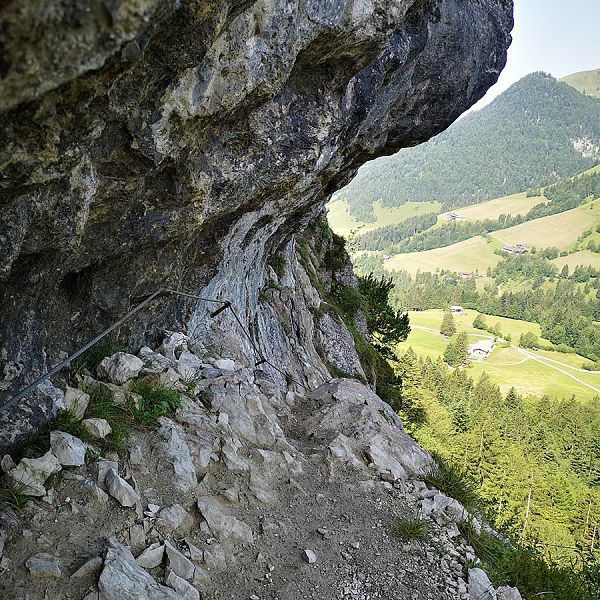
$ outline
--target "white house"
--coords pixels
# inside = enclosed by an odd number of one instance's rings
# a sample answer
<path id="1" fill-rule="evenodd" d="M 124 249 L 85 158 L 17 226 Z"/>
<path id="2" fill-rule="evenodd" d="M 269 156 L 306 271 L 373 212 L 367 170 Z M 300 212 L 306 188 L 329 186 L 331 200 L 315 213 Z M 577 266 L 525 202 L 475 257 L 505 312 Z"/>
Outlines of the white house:
<path id="1" fill-rule="evenodd" d="M 450 306 L 450 312 L 454 315 L 462 315 L 463 313 L 463 307 L 461 306 Z"/>
<path id="2" fill-rule="evenodd" d="M 495 348 L 495 345 L 493 340 L 484 339 L 470 345 L 468 351 L 468 358 L 472 360 L 483 360 L 487 358 Z"/>

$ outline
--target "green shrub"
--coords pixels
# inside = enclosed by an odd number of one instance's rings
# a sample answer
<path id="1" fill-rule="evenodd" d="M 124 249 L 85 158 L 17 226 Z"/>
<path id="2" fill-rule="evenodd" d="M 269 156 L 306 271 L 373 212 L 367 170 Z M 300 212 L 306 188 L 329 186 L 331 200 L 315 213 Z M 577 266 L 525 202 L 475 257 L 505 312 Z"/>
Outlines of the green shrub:
<path id="1" fill-rule="evenodd" d="M 544 597 L 566 600 L 596 600 L 600 593 L 600 577 L 597 570 L 587 569 L 585 563 L 583 568 L 576 569 L 572 566 L 568 566 L 546 561 L 537 549 L 523 546 L 517 542 L 505 540 L 484 531 L 478 533 L 469 521 L 458 524 L 460 532 L 465 540 L 473 549 L 482 562 L 485 570 L 495 586 L 506 585 L 518 587 L 525 600 L 532 600 Z"/>
<path id="2" fill-rule="evenodd" d="M 275 254 L 270 258 L 269 263 L 279 278 L 283 277 L 285 272 L 285 262 L 283 256 L 280 254 Z"/>

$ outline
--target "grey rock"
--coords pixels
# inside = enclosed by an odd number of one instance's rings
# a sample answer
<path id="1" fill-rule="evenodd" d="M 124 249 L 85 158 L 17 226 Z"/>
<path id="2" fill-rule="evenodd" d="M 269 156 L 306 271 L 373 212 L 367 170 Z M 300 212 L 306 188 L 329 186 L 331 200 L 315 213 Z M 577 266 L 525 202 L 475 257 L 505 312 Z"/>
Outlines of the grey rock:
<path id="1" fill-rule="evenodd" d="M 156 522 L 157 527 L 168 533 L 175 531 L 184 531 L 190 529 L 194 524 L 194 519 L 180 504 L 176 504 L 162 509 L 159 513 Z"/>
<path id="2" fill-rule="evenodd" d="M 305 549 L 304 552 L 306 560 L 309 564 L 314 564 L 317 562 L 317 558 L 315 553 L 313 550 L 309 549 Z"/>
<path id="3" fill-rule="evenodd" d="M 9 454 L 5 454 L 0 461 L 0 467 L 4 473 L 8 473 L 8 472 L 16 467 L 16 464 L 12 458 Z"/>
<path id="4" fill-rule="evenodd" d="M 496 592 L 486 573 L 481 568 L 472 568 L 468 570 L 468 586 L 469 600 L 497 600 Z"/>
<path id="5" fill-rule="evenodd" d="M 118 473 L 118 462 L 111 460 L 100 460 L 95 463 L 95 468 L 97 475 L 97 482 L 100 487 L 107 490 L 106 478 L 108 471 L 113 470 Z"/>
<path id="6" fill-rule="evenodd" d="M 516 587 L 502 586 L 497 588 L 496 592 L 497 596 L 497 600 L 522 600 L 522 597 L 519 591 Z"/>
<path id="7" fill-rule="evenodd" d="M 85 464 L 85 458 L 87 445 L 78 438 L 66 432 L 52 431 L 50 434 L 50 444 L 52 452 L 62 466 L 81 466 Z"/>
<path id="8" fill-rule="evenodd" d="M 196 568 L 192 562 L 187 558 L 176 548 L 172 544 L 165 540 L 165 548 L 169 568 L 178 576 L 188 580 L 193 579 Z"/>
<path id="9" fill-rule="evenodd" d="M 136 562 L 142 567 L 149 569 L 155 568 L 162 563 L 164 554 L 164 546 L 159 543 L 153 543 L 147 548 L 136 558 Z"/>
<path id="10" fill-rule="evenodd" d="M 214 364 L 216 368 L 225 371 L 234 371 L 238 368 L 234 360 L 225 358 L 215 360 Z"/>
<path id="11" fill-rule="evenodd" d="M 82 421 L 90 401 L 90 395 L 77 388 L 66 386 L 65 393 L 65 403 L 66 409 L 70 411 L 74 415 L 76 419 Z"/>
<path id="12" fill-rule="evenodd" d="M 227 509 L 223 503 L 217 498 L 208 496 L 204 496 L 198 499 L 198 507 L 200 512 L 207 523 L 210 530 L 219 540 L 251 545 L 254 540 L 252 530 L 249 525 L 229 514 Z"/>
<path id="13" fill-rule="evenodd" d="M 28 559 L 25 563 L 25 565 L 32 577 L 58 579 L 61 575 L 58 558 L 48 553 L 38 553 Z"/>
<path id="14" fill-rule="evenodd" d="M 102 378 L 106 379 L 110 382 L 117 385 L 122 385 L 131 379 L 137 377 L 144 364 L 142 360 L 134 355 L 122 352 L 119 352 L 109 357 L 104 358 L 98 366 L 98 375 Z"/>
<path id="15" fill-rule="evenodd" d="M 136 491 L 122 478 L 118 474 L 112 467 L 106 474 L 106 486 L 107 484 L 109 494 L 119 502 L 123 507 L 134 507 L 140 498 Z"/>
<path id="16" fill-rule="evenodd" d="M 99 556 L 91 558 L 87 561 L 74 572 L 71 576 L 71 578 L 82 578 L 99 572 L 102 567 L 103 563 L 103 559 Z"/>
<path id="17" fill-rule="evenodd" d="M 108 500 L 108 496 L 93 480 L 89 479 L 85 479 L 81 484 L 82 488 L 89 496 L 97 501 L 102 504 L 106 504 Z"/>
<path id="18" fill-rule="evenodd" d="M 82 423 L 86 429 L 94 438 L 103 439 L 113 431 L 110 425 L 105 419 L 99 418 L 89 418 L 83 420 Z"/>
<path id="19" fill-rule="evenodd" d="M 181 600 L 199 600 L 200 596 L 199 592 L 189 583 L 184 578 L 177 576 L 173 570 L 169 570 L 166 578 L 165 583 L 172 588 L 178 593 Z"/>
<path id="20" fill-rule="evenodd" d="M 163 455 L 167 462 L 171 465 L 174 476 L 174 485 L 177 491 L 182 492 L 188 492 L 194 488 L 198 484 L 195 468 L 191 458 L 190 450 L 184 435 L 182 429 L 171 420 L 161 416 L 159 420 L 161 426 L 158 432 L 161 440 L 157 447 L 157 451 Z"/>
<path id="21" fill-rule="evenodd" d="M 23 494 L 42 497 L 46 495 L 46 490 L 44 486 L 45 481 L 53 474 L 61 470 L 61 464 L 51 451 L 41 457 L 36 459 L 22 459 L 17 466 L 6 475 L 9 483 L 17 487 Z"/>
<path id="22" fill-rule="evenodd" d="M 222 545 L 217 543 L 213 543 L 203 550 L 203 558 L 207 569 L 218 571 L 225 570 L 227 567 L 227 555 Z"/>
<path id="23" fill-rule="evenodd" d="M 114 540 L 110 540 L 104 563 L 104 567 L 98 581 L 99 595 L 99 600 L 179 600 L 178 594 L 170 588 L 160 585 L 141 567 L 135 561 L 134 557 L 128 549 Z"/>
<path id="24" fill-rule="evenodd" d="M 7 535 L 5 531 L 0 529 L 0 560 L 2 559 L 6 540 L 7 539 Z"/>

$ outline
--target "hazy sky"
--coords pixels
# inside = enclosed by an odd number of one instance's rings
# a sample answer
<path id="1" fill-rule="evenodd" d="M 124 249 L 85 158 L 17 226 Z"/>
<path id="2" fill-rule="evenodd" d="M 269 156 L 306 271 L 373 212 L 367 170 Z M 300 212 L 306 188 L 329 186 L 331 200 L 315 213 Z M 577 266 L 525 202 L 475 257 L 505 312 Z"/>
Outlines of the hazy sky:
<path id="1" fill-rule="evenodd" d="M 487 103 L 497 95 L 528 73 L 542 70 L 558 77 L 580 71 L 600 68 L 600 0 L 515 0 L 515 27 L 513 31 L 513 42 L 509 52 L 507 65 L 499 80 L 477 107 Z"/>

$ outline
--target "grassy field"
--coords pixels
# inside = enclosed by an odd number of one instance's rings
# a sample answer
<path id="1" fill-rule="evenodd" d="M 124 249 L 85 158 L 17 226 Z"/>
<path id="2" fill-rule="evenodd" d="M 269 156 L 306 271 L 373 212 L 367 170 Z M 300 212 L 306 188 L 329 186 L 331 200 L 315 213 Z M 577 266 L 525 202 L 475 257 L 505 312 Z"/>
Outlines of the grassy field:
<path id="1" fill-rule="evenodd" d="M 484 276 L 488 267 L 493 267 L 499 262 L 500 257 L 494 254 L 494 250 L 501 247 L 501 243 L 494 240 L 486 241 L 483 237 L 479 236 L 445 247 L 427 251 L 401 254 L 393 256 L 390 260 L 386 261 L 385 266 L 387 270 L 405 270 L 413 274 L 418 271 L 425 272 L 434 272 L 438 269 L 442 269 L 460 272 L 473 272 L 478 271 Z"/>
<path id="2" fill-rule="evenodd" d="M 497 347 L 486 361 L 472 363 L 467 369 L 468 373 L 476 379 L 485 371 L 504 393 L 514 386 L 521 395 L 548 395 L 560 398 L 574 395 L 583 400 L 590 400 L 598 395 L 593 390 L 555 369 L 560 369 L 595 387 L 600 389 L 600 373 L 582 373 L 578 371 L 586 359 L 574 354 L 563 354 L 551 351 L 537 351 L 532 354 L 542 359 L 558 361 L 560 365 L 550 362 L 543 364 L 525 356 L 518 349 L 511 347 Z M 398 345 L 398 352 L 405 352 L 410 346 L 419 356 L 429 356 L 434 359 L 442 356 L 447 342 L 438 332 L 417 328 L 424 327 L 438 330 L 444 312 L 437 310 L 419 312 L 410 312 L 410 318 L 413 328 L 407 341 Z M 486 315 L 487 323 L 494 325 L 499 322 L 505 334 L 510 333 L 515 341 L 523 331 L 532 331 L 539 336 L 539 324 Z M 479 339 L 487 333 L 472 328 L 472 321 L 478 313 L 468 310 L 464 316 L 456 318 L 458 330 L 468 332 L 472 341 Z"/>
<path id="3" fill-rule="evenodd" d="M 345 237 L 349 236 L 351 232 L 360 228 L 360 233 L 364 233 L 387 225 L 397 224 L 410 217 L 433 212 L 438 212 L 441 208 L 441 204 L 436 202 L 410 202 L 396 208 L 389 208 L 381 206 L 380 202 L 375 202 L 373 206 L 373 211 L 377 220 L 372 223 L 363 223 L 356 220 L 348 211 L 348 207 L 346 202 L 341 200 L 330 202 L 327 207 L 329 223 L 334 232 Z"/>
<path id="4" fill-rule="evenodd" d="M 579 91 L 588 95 L 600 98 L 600 69 L 595 70 L 579 72 L 563 78 L 559 81 L 566 83 Z"/>
<path id="5" fill-rule="evenodd" d="M 554 215 L 537 219 L 506 229 L 490 234 L 504 244 L 521 244 L 531 247 L 543 248 L 552 246 L 560 249 L 565 248 L 577 241 L 582 232 L 600 221 L 600 208 L 595 205 L 592 210 L 589 203 L 580 207 Z"/>
<path id="6" fill-rule="evenodd" d="M 522 333 L 531 332 L 541 339 L 541 331 L 540 326 L 536 323 L 489 315 L 484 315 L 488 325 L 495 327 L 499 325 L 502 333 L 505 336 L 510 335 L 514 342 L 518 342 Z M 409 315 L 411 324 L 422 327 L 426 327 L 439 330 L 444 312 L 441 310 L 427 310 L 429 311 L 410 312 Z M 473 327 L 473 323 L 475 319 L 480 313 L 474 310 L 466 309 L 463 315 L 454 317 L 458 332 L 463 331 L 469 334 L 474 334 L 491 335 L 486 332 L 479 330 Z M 546 340 L 542 340 L 546 343 L 551 344 Z"/>
<path id="7" fill-rule="evenodd" d="M 551 261 L 561 269 L 566 263 L 571 271 L 578 265 L 585 266 L 590 266 L 597 269 L 600 269 L 600 254 L 592 252 L 588 250 L 582 250 L 584 251 L 579 251 L 564 257 L 560 257 Z"/>
<path id="8" fill-rule="evenodd" d="M 526 214 L 533 206 L 548 201 L 543 197 L 533 197 L 527 198 L 524 192 L 501 198 L 451 211 L 463 216 L 469 220 L 475 220 L 496 219 L 503 214 L 505 215 L 510 214 L 514 216 L 521 214 Z M 445 221 L 445 216 L 449 213 L 444 213 L 441 218 Z"/>

